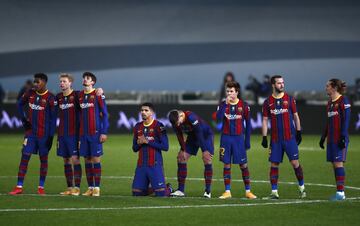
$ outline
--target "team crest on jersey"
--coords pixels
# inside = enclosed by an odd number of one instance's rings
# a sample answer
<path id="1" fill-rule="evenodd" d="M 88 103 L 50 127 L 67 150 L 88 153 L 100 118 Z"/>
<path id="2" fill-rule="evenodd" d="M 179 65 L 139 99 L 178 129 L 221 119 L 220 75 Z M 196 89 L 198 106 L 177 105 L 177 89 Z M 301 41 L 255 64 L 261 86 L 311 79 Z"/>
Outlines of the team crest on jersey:
<path id="1" fill-rule="evenodd" d="M 155 130 L 152 129 L 150 129 L 149 132 L 151 133 Z"/>
<path id="2" fill-rule="evenodd" d="M 70 96 L 69 99 L 71 101 L 73 101 L 74 97 L 72 96 Z"/>
<path id="3" fill-rule="evenodd" d="M 42 103 L 45 104 L 46 104 L 47 100 L 46 102 L 46 99 L 42 99 Z"/>
<path id="4" fill-rule="evenodd" d="M 91 100 L 95 99 L 95 96 L 94 95 L 90 95 L 90 99 L 93 99 Z"/>
<path id="5" fill-rule="evenodd" d="M 288 101 L 284 101 L 283 104 L 284 105 L 288 105 Z"/>
<path id="6" fill-rule="evenodd" d="M 338 108 L 338 103 L 337 103 L 333 106 L 336 108 Z"/>
<path id="7" fill-rule="evenodd" d="M 238 111 L 241 112 L 243 111 L 243 108 L 242 107 L 238 107 Z"/>

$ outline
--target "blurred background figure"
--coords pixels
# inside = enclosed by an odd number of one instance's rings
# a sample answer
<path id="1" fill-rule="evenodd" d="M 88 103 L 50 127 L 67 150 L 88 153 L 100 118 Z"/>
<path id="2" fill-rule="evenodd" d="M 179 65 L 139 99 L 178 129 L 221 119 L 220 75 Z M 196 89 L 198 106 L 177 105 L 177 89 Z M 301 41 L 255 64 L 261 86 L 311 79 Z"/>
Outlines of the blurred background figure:
<path id="1" fill-rule="evenodd" d="M 356 78 L 355 80 L 355 84 L 350 86 L 348 86 L 347 90 L 347 94 L 351 102 L 353 103 L 357 101 L 360 101 L 360 78 Z"/>
<path id="2" fill-rule="evenodd" d="M 237 81 L 235 79 L 235 77 L 233 73 L 229 71 L 230 72 L 226 72 L 226 74 L 224 76 L 223 81 L 221 85 L 219 93 L 220 93 L 219 104 L 223 101 L 224 101 L 226 97 L 226 92 L 225 94 L 226 89 L 225 87 L 227 82 L 233 81 Z M 241 87 L 240 85 L 240 90 L 238 96 L 241 97 Z"/>
<path id="3" fill-rule="evenodd" d="M 263 99 L 264 99 L 268 97 L 271 94 L 272 90 L 271 84 L 270 81 L 270 76 L 266 74 L 263 77 L 263 79 L 261 83 L 255 76 L 251 75 L 250 74 L 248 78 L 249 82 L 245 89 L 248 90 L 253 93 L 253 100 L 255 104 L 259 104 L 260 101 L 262 105 Z M 259 99 L 261 96 L 262 100 Z"/>
<path id="4" fill-rule="evenodd" d="M 18 93 L 17 98 L 17 100 L 19 100 L 25 92 L 30 91 L 28 90 L 32 89 L 33 85 L 32 80 L 28 79 L 23 86 Z"/>

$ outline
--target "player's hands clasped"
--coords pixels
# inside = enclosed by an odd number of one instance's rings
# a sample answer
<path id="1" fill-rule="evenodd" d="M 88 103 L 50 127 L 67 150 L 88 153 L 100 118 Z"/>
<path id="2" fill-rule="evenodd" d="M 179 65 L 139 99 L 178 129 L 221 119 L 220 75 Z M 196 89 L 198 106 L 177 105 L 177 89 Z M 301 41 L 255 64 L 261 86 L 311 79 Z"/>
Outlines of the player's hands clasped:
<path id="1" fill-rule="evenodd" d="M 139 136 L 137 140 L 137 144 L 142 145 L 143 144 L 147 144 L 148 142 L 148 140 L 144 137 L 146 136 L 142 135 L 140 136 Z"/>

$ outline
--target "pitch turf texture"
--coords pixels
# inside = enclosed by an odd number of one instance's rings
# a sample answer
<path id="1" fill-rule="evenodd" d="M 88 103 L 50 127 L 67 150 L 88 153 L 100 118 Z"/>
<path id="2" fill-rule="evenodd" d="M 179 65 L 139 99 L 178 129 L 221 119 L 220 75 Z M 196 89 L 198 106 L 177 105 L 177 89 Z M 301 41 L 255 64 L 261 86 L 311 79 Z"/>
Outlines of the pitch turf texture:
<path id="1" fill-rule="evenodd" d="M 51 151 L 49 159 L 49 172 L 45 187 L 47 195 L 41 197 L 36 194 L 38 179 L 39 157 L 34 155 L 30 161 L 28 173 L 25 179 L 24 194 L 14 197 L 6 194 L 15 186 L 22 141 L 22 135 L 2 135 L 0 139 L 1 169 L 0 174 L 0 225 L 129 225 L 272 225 L 358 225 L 360 218 L 360 136 L 352 136 L 346 166 L 346 201 L 331 202 L 327 199 L 335 193 L 334 176 L 330 164 L 325 162 L 325 151 L 318 148 L 318 136 L 304 136 L 300 149 L 300 158 L 303 168 L 308 197 L 304 200 L 298 199 L 298 192 L 295 175 L 286 158 L 284 162 L 280 167 L 279 188 L 280 200 L 260 200 L 271 192 L 268 180 L 269 164 L 267 160 L 268 152 L 260 147 L 260 136 L 253 136 L 251 143 L 252 147 L 248 154 L 250 174 L 252 181 L 252 190 L 260 199 L 247 201 L 244 197 L 244 189 L 240 171 L 238 165 L 233 165 L 232 172 L 232 192 L 233 198 L 228 200 L 221 200 L 217 198 L 224 190 L 222 175 L 223 166 L 218 160 L 219 135 L 215 136 L 214 176 L 212 191 L 212 199 L 201 198 L 204 192 L 203 171 L 203 165 L 200 155 L 191 158 L 188 164 L 188 178 L 186 182 L 186 198 L 131 197 L 131 190 L 132 178 L 136 164 L 137 155 L 131 151 L 131 137 L 127 135 L 110 135 L 104 147 L 105 154 L 102 159 L 103 173 L 101 188 L 101 197 L 65 197 L 58 195 L 66 186 L 63 174 L 63 160 L 57 156 L 54 146 Z M 178 144 L 174 135 L 170 135 L 170 151 L 164 154 L 164 164 L 167 181 L 177 186 L 176 177 L 177 171 L 176 156 L 178 149 Z M 83 171 L 82 185 L 81 189 L 83 193 L 86 189 L 86 178 Z"/>

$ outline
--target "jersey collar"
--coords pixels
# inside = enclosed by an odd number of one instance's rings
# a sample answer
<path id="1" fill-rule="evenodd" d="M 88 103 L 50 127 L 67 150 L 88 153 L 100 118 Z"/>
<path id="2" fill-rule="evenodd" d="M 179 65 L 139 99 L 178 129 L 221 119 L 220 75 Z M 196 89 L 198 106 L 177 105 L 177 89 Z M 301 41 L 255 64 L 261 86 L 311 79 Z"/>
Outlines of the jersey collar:
<path id="1" fill-rule="evenodd" d="M 48 90 L 47 90 L 42 93 L 38 93 L 40 92 L 36 91 L 37 94 L 42 96 L 43 95 L 44 95 L 48 93 Z"/>
<path id="2" fill-rule="evenodd" d="M 146 128 L 147 127 L 151 125 L 154 121 L 154 119 L 152 119 L 152 121 L 148 124 L 147 125 L 144 121 L 143 124 Z"/>
<path id="3" fill-rule="evenodd" d="M 276 99 L 281 99 L 285 94 L 283 91 L 277 98 L 273 93 L 272 96 Z"/>
<path id="4" fill-rule="evenodd" d="M 89 91 L 88 92 L 84 90 L 84 93 L 87 94 L 88 94 L 94 91 L 96 89 L 94 88 Z"/>
<path id="5" fill-rule="evenodd" d="M 229 103 L 232 105 L 237 105 L 239 103 L 239 99 L 237 99 L 237 101 L 233 103 Z"/>

